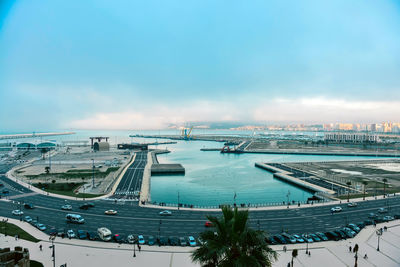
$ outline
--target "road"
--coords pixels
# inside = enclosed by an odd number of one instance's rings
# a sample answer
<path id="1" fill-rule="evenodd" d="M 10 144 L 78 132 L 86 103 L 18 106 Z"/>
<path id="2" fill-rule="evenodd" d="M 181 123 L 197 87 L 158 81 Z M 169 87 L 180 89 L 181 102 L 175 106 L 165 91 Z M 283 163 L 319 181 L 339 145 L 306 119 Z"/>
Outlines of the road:
<path id="1" fill-rule="evenodd" d="M 4 185 L 0 190 L 2 191 L 6 188 L 10 191 L 9 197 L 12 201 L 0 201 L 0 216 L 15 217 L 11 214 L 12 210 L 21 208 L 21 203 L 30 203 L 36 206 L 33 210 L 22 208 L 25 214 L 47 225 L 48 230 L 53 227 L 58 229 L 63 228 L 68 229 L 93 231 L 102 226 L 109 228 L 112 232 L 124 235 L 133 234 L 138 234 L 158 236 L 186 236 L 191 235 L 196 236 L 205 229 L 204 224 L 207 214 L 219 216 L 221 212 L 181 210 L 174 210 L 172 216 L 159 216 L 159 209 L 141 207 L 134 201 L 120 201 L 100 200 L 92 201 L 96 206 L 87 210 L 82 210 L 78 208 L 84 201 L 78 201 L 66 200 L 40 194 L 31 194 L 30 190 L 8 179 L 4 175 L 0 175 L 0 180 Z M 264 230 L 271 234 L 276 234 L 286 230 L 290 233 L 305 233 L 331 230 L 349 223 L 357 223 L 367 219 L 370 212 L 376 213 L 378 208 L 385 207 L 390 211 L 386 215 L 400 214 L 400 198 L 396 197 L 360 202 L 357 207 L 349 208 L 344 201 L 340 206 L 344 209 L 341 213 L 330 214 L 330 208 L 334 205 L 299 208 L 292 206 L 288 209 L 283 207 L 279 210 L 271 210 L 249 211 L 249 223 L 251 227 Z M 86 221 L 84 225 L 68 224 L 65 219 L 66 213 L 73 213 L 82 215 Z M 132 188 L 135 179 L 127 179 L 121 189 Z M 118 215 L 112 216 L 104 215 L 104 210 L 113 209 L 118 211 Z M 65 203 L 73 206 L 73 211 L 64 211 L 60 209 Z M 143 163 L 140 159 L 137 166 Z"/>
<path id="2" fill-rule="evenodd" d="M 133 163 L 129 166 L 124 175 L 119 183 L 115 192 L 112 198 L 136 199 L 139 195 L 137 194 L 140 192 L 142 183 L 144 169 L 147 162 L 147 152 L 137 152 L 136 157 Z"/>

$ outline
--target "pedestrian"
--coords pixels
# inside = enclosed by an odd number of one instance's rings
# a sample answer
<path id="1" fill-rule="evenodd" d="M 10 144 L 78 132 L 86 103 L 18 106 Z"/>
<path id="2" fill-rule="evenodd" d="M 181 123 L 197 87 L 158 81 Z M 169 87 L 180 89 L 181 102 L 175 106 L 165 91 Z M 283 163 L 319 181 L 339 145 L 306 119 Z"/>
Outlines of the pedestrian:
<path id="1" fill-rule="evenodd" d="M 141 247 L 139 243 L 138 245 L 138 247 L 139 253 L 141 251 Z"/>
<path id="2" fill-rule="evenodd" d="M 283 247 L 283 251 L 286 252 L 287 250 L 287 248 L 285 244 Z"/>
<path id="3" fill-rule="evenodd" d="M 311 251 L 310 252 L 309 250 L 308 255 L 311 256 Z"/>
<path id="4" fill-rule="evenodd" d="M 351 254 L 352 250 L 352 247 L 350 245 L 349 247 L 349 251 Z"/>
<path id="5" fill-rule="evenodd" d="M 367 252 L 364 256 L 364 259 L 368 259 Z"/>
<path id="6" fill-rule="evenodd" d="M 374 221 L 374 227 L 376 227 L 376 221 Z"/>
<path id="7" fill-rule="evenodd" d="M 42 251 L 42 247 L 41 243 L 39 247 L 40 251 Z"/>
<path id="8" fill-rule="evenodd" d="M 288 261 L 287 267 L 291 267 L 290 261 L 289 263 Z"/>
<path id="9" fill-rule="evenodd" d="M 17 242 L 17 235 L 15 235 L 15 239 Z"/>

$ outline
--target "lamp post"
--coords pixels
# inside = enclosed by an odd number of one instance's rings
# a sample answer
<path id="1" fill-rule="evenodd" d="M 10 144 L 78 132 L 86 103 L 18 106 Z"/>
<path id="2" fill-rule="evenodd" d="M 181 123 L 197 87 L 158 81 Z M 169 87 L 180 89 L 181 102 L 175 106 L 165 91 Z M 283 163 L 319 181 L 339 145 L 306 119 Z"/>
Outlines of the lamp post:
<path id="1" fill-rule="evenodd" d="M 287 208 L 289 208 L 289 202 L 290 192 L 288 189 L 288 192 L 286 196 L 287 198 Z"/>
<path id="2" fill-rule="evenodd" d="M 133 246 L 133 257 L 136 257 L 136 248 L 135 250 L 136 245 L 134 241 Z"/>
<path id="3" fill-rule="evenodd" d="M 55 249 L 54 240 L 56 237 L 57 236 L 54 235 L 50 236 L 50 238 L 52 245 L 49 247 L 52 248 L 52 256 L 53 260 L 52 258 L 53 263 L 53 267 L 55 267 Z"/>
<path id="4" fill-rule="evenodd" d="M 382 235 L 382 231 L 379 229 L 380 230 L 376 230 L 376 235 L 378 236 L 378 240 L 377 251 L 380 251 L 379 242 L 380 244 L 380 236 Z"/>
<path id="5" fill-rule="evenodd" d="M 158 235 L 158 236 L 160 240 L 160 236 L 161 228 L 162 221 L 160 218 L 159 224 Z"/>
<path id="6" fill-rule="evenodd" d="M 306 254 L 308 254 L 308 234 L 305 234 L 304 237 L 306 238 L 305 243 L 306 241 Z"/>
<path id="7" fill-rule="evenodd" d="M 179 202 L 180 204 L 180 194 L 178 190 L 178 212 L 180 208 Z"/>
<path id="8" fill-rule="evenodd" d="M 94 188 L 94 167 L 95 169 L 94 164 L 94 159 L 92 159 L 92 188 Z"/>

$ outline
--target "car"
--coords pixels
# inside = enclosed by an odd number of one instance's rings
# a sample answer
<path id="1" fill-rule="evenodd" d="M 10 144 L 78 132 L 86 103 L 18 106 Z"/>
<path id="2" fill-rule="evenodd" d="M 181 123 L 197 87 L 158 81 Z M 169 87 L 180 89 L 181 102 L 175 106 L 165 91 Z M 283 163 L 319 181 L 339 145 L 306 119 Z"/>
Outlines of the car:
<path id="1" fill-rule="evenodd" d="M 12 213 L 13 215 L 18 216 L 22 216 L 24 214 L 23 211 L 19 210 L 13 210 Z"/>
<path id="2" fill-rule="evenodd" d="M 189 236 L 188 238 L 189 244 L 189 246 L 194 247 L 197 245 L 195 238 L 193 236 Z"/>
<path id="3" fill-rule="evenodd" d="M 64 238 L 65 236 L 65 229 L 63 228 L 61 228 L 57 230 L 57 236 Z"/>
<path id="4" fill-rule="evenodd" d="M 107 215 L 116 215 L 117 213 L 117 211 L 115 210 L 106 210 L 104 213 Z"/>
<path id="5" fill-rule="evenodd" d="M 269 244 L 274 245 L 278 244 L 273 237 L 269 236 L 271 237 L 267 237 L 266 240 L 266 242 Z M 200 244 L 200 241 L 199 242 Z"/>
<path id="6" fill-rule="evenodd" d="M 147 244 L 150 245 L 150 246 L 155 244 L 155 240 L 154 236 L 149 236 L 148 239 Z"/>
<path id="7" fill-rule="evenodd" d="M 198 237 L 197 240 L 200 245 L 203 245 L 205 243 L 204 240 L 200 237 Z"/>
<path id="8" fill-rule="evenodd" d="M 86 239 L 87 237 L 87 232 L 83 230 L 77 230 L 77 237 L 80 239 Z"/>
<path id="9" fill-rule="evenodd" d="M 71 239 L 71 238 L 75 238 L 76 236 L 74 230 L 70 229 L 67 231 L 67 237 Z"/>
<path id="10" fill-rule="evenodd" d="M 122 243 L 124 239 L 122 235 L 118 234 L 114 234 L 113 236 L 113 240 L 118 243 Z"/>
<path id="11" fill-rule="evenodd" d="M 169 237 L 168 242 L 169 240 L 169 244 L 172 246 L 176 246 L 179 245 L 179 239 L 176 237 Z"/>
<path id="12" fill-rule="evenodd" d="M 29 216 L 25 216 L 24 219 L 24 221 L 30 223 L 32 220 L 33 219 Z"/>
<path id="13" fill-rule="evenodd" d="M 43 224 L 42 223 L 38 223 L 36 226 L 39 230 L 44 231 L 46 230 L 46 226 Z"/>
<path id="14" fill-rule="evenodd" d="M 278 235 L 274 235 L 274 239 L 279 243 L 282 244 L 287 244 L 288 242 L 282 235 L 276 234 Z"/>
<path id="15" fill-rule="evenodd" d="M 34 218 L 30 223 L 31 225 L 36 226 L 37 222 L 38 224 L 37 220 L 34 220 Z"/>
<path id="16" fill-rule="evenodd" d="M 301 235 L 302 237 L 305 241 L 305 242 L 309 243 L 313 243 L 314 241 L 311 237 L 311 236 L 307 234 L 303 234 Z"/>
<path id="17" fill-rule="evenodd" d="M 357 232 L 357 233 L 361 231 L 361 230 L 357 225 L 353 224 L 349 224 L 348 227 L 352 229 L 353 231 Z"/>
<path id="18" fill-rule="evenodd" d="M 341 212 L 342 210 L 343 209 L 339 206 L 337 206 L 332 208 L 331 209 L 332 214 L 333 213 L 337 212 Z"/>
<path id="19" fill-rule="evenodd" d="M 384 216 L 383 219 L 384 222 L 388 222 L 394 220 L 394 217 L 392 216 Z"/>
<path id="20" fill-rule="evenodd" d="M 320 242 L 321 240 L 322 239 L 315 234 L 309 234 L 310 237 L 316 242 Z"/>
<path id="21" fill-rule="evenodd" d="M 87 206 L 93 208 L 91 207 L 95 207 L 94 203 L 90 202 L 86 203 Z"/>
<path id="22" fill-rule="evenodd" d="M 87 238 L 90 240 L 97 240 L 98 238 L 98 236 L 96 232 L 90 231 L 88 232 L 87 233 Z"/>
<path id="23" fill-rule="evenodd" d="M 134 235 L 130 234 L 129 236 L 128 234 L 126 241 L 127 239 L 127 242 L 131 244 L 135 244 L 136 242 L 136 237 L 135 239 Z"/>
<path id="24" fill-rule="evenodd" d="M 282 233 L 282 236 L 289 242 L 293 244 L 297 242 L 296 238 L 292 236 L 287 233 Z"/>
<path id="25" fill-rule="evenodd" d="M 159 212 L 159 215 L 164 216 L 171 216 L 172 214 L 172 212 L 168 210 L 164 210 L 164 211 Z"/>
<path id="26" fill-rule="evenodd" d="M 369 225 L 375 224 L 374 223 L 374 221 L 372 220 L 365 220 L 364 223 L 366 226 Z"/>
<path id="27" fill-rule="evenodd" d="M 378 213 L 386 213 L 389 211 L 385 208 L 379 208 L 378 211 Z"/>
<path id="28" fill-rule="evenodd" d="M 328 238 L 325 234 L 321 232 L 317 232 L 316 235 L 323 241 L 327 241 L 328 239 Z"/>
<path id="29" fill-rule="evenodd" d="M 208 221 L 206 221 L 204 225 L 206 227 L 213 227 L 213 226 L 212 222 Z"/>
<path id="30" fill-rule="evenodd" d="M 374 219 L 378 217 L 378 215 L 374 213 L 369 213 L 368 216 L 368 218 Z"/>
<path id="31" fill-rule="evenodd" d="M 305 241 L 300 235 L 294 234 L 293 237 L 297 239 L 295 240 L 299 243 L 304 243 Z"/>
<path id="32" fill-rule="evenodd" d="M 3 187 L 5 185 L 2 183 L 0 183 L 0 187 Z"/>
<path id="33" fill-rule="evenodd" d="M 179 237 L 179 242 L 180 246 L 187 246 L 187 243 L 184 237 Z"/>
<path id="34" fill-rule="evenodd" d="M 339 229 L 333 231 L 338 234 L 341 239 L 347 239 L 347 237 L 346 233 Z"/>
<path id="35" fill-rule="evenodd" d="M 342 238 L 335 232 L 333 231 L 329 231 L 325 233 L 326 237 L 330 240 L 338 241 Z"/>
<path id="36" fill-rule="evenodd" d="M 79 206 L 79 209 L 88 210 L 89 206 L 86 204 L 81 204 L 83 205 Z"/>
<path id="37" fill-rule="evenodd" d="M 160 246 L 164 246 L 168 245 L 168 238 L 164 236 L 160 236 L 157 241 Z"/>
<path id="38" fill-rule="evenodd" d="M 64 210 L 72 210 L 72 206 L 67 204 L 68 205 L 65 205 L 61 206 L 61 209 Z"/>
<path id="39" fill-rule="evenodd" d="M 4 190 L 3 189 L 2 194 L 7 195 L 9 194 L 9 190 Z"/>
<path id="40" fill-rule="evenodd" d="M 358 206 L 358 204 L 354 202 L 351 202 L 346 205 L 349 207 L 354 207 Z"/>
<path id="41" fill-rule="evenodd" d="M 364 228 L 365 228 L 366 224 L 364 222 L 360 222 L 356 224 L 356 225 L 360 230 Z"/>
<path id="42" fill-rule="evenodd" d="M 349 228 L 345 227 L 341 229 L 345 234 L 347 237 L 351 238 L 355 236 L 356 234 L 354 231 Z"/>
<path id="43" fill-rule="evenodd" d="M 396 219 L 400 219 L 400 214 L 394 214 L 393 218 L 394 217 Z"/>
<path id="44" fill-rule="evenodd" d="M 51 229 L 49 233 L 50 236 L 57 236 L 57 234 L 58 232 L 56 228 L 51 228 Z"/>
<path id="45" fill-rule="evenodd" d="M 145 240 L 143 236 L 144 235 L 138 235 L 137 240 L 138 238 L 138 244 L 143 245 L 145 244 Z"/>
<path id="46" fill-rule="evenodd" d="M 34 209 L 34 205 L 28 203 L 24 203 L 24 208 L 27 209 Z"/>

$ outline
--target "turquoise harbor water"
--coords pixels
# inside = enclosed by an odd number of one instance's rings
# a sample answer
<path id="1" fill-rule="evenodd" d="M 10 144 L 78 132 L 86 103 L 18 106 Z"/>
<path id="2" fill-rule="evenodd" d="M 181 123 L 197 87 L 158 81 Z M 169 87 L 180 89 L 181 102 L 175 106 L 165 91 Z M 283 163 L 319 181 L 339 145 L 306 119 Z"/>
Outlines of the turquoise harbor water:
<path id="1" fill-rule="evenodd" d="M 234 197 L 236 193 L 236 203 L 255 204 L 280 203 L 287 200 L 288 191 L 290 201 L 306 201 L 312 194 L 294 186 L 273 178 L 272 174 L 253 165 L 257 162 L 291 162 L 345 160 L 367 159 L 371 157 L 329 156 L 285 155 L 257 154 L 223 154 L 214 151 L 208 152 L 199 151 L 202 147 L 211 148 L 222 147 L 224 143 L 196 141 L 178 141 L 178 144 L 163 145 L 156 148 L 168 148 L 172 153 L 157 156 L 160 163 L 181 163 L 185 168 L 187 173 L 183 176 L 151 176 L 151 201 L 177 204 L 179 192 L 180 203 L 201 206 L 215 206 L 221 204 L 234 203 Z M 129 135 L 140 134 L 147 134 L 151 135 L 160 134 L 179 134 L 178 130 L 169 130 L 165 131 L 76 131 L 76 135 L 50 137 L 46 139 L 61 141 L 76 140 L 88 140 L 88 136 L 109 136 L 112 144 L 132 142 L 154 142 L 156 139 L 130 138 Z M 219 134 L 252 135 L 251 131 L 220 131 L 200 130 L 194 134 Z M 17 141 L 28 141 L 28 139 L 20 139 Z M 158 139 L 159 143 L 166 139 Z"/>

